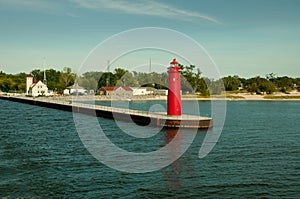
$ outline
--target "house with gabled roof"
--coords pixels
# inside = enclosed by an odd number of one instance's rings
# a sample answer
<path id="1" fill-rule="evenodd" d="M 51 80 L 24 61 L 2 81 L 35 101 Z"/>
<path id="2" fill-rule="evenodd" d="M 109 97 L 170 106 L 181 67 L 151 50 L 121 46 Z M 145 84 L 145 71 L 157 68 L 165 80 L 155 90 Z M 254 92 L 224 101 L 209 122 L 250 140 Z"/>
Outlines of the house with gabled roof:
<path id="1" fill-rule="evenodd" d="M 42 82 L 38 80 L 34 80 L 36 81 L 33 81 L 33 83 L 29 88 L 28 94 L 34 96 L 34 97 L 42 95 L 47 95 L 48 93 L 48 87 Z"/>
<path id="2" fill-rule="evenodd" d="M 42 95 L 49 95 L 48 93 L 48 89 L 47 85 L 42 82 L 39 80 L 34 80 L 33 82 L 33 78 L 32 75 L 27 75 L 26 78 L 26 94 L 29 95 L 33 95 L 31 96 L 36 97 Z"/>
<path id="3" fill-rule="evenodd" d="M 113 96 L 123 97 L 127 98 L 131 98 L 133 94 L 133 90 L 130 87 L 126 86 L 103 86 L 105 87 L 101 87 L 99 90 L 100 95 L 104 95 L 112 97 Z"/>

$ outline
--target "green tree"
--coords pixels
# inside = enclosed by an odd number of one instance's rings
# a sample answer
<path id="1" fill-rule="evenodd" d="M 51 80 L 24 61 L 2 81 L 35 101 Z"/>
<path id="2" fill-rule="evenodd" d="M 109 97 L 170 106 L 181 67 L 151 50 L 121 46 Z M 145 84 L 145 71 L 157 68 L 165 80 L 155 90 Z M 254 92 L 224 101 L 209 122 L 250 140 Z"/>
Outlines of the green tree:
<path id="1" fill-rule="evenodd" d="M 263 92 L 266 92 L 267 94 L 271 94 L 275 91 L 275 87 L 273 83 L 269 81 L 261 81 L 258 86 L 259 90 Z"/>
<path id="2" fill-rule="evenodd" d="M 140 86 L 139 85 L 138 81 L 134 78 L 133 74 L 129 72 L 126 72 L 122 77 L 122 79 L 121 77 L 122 85 L 134 87 Z M 119 83 L 121 83 L 120 81 Z"/>
<path id="3" fill-rule="evenodd" d="M 201 92 L 205 86 L 205 82 L 202 78 L 201 80 L 201 75 L 202 73 L 199 68 L 197 68 L 193 65 L 189 65 L 191 66 L 181 66 L 182 70 L 182 73 L 181 73 L 183 77 L 182 80 L 182 90 L 190 91 L 194 93 L 195 92 Z"/>
<path id="4" fill-rule="evenodd" d="M 224 84 L 222 80 L 223 79 L 219 79 L 215 80 L 206 78 L 205 82 L 208 84 L 208 88 L 209 88 L 210 95 L 219 95 L 223 92 L 222 91 L 226 90 L 224 88 Z"/>
<path id="5" fill-rule="evenodd" d="M 124 75 L 129 71 L 121 68 L 117 68 L 113 71 L 115 72 L 115 77 L 117 80 L 121 80 Z"/>
<path id="6" fill-rule="evenodd" d="M 98 83 L 94 78 L 90 77 L 88 78 L 82 77 L 81 79 L 80 77 L 79 84 L 79 85 L 83 87 L 88 90 L 94 90 L 94 92 L 97 88 Z"/>
<path id="7" fill-rule="evenodd" d="M 300 78 L 294 78 L 293 82 L 295 85 L 297 90 L 300 91 Z"/>
<path id="8" fill-rule="evenodd" d="M 60 74 L 61 78 L 60 76 L 61 82 L 62 84 L 64 88 L 65 88 L 74 84 L 76 77 L 76 76 L 72 71 L 72 69 L 68 67 L 64 67 L 62 72 Z"/>
<path id="9" fill-rule="evenodd" d="M 274 81 L 276 78 L 276 74 L 272 73 L 270 73 L 266 75 L 267 80 L 272 81 L 270 82 L 274 82 Z"/>
<path id="10" fill-rule="evenodd" d="M 0 90 L 5 91 L 3 92 L 8 92 L 16 90 L 16 83 L 11 79 L 13 78 L 8 77 L 8 78 L 6 77 L 0 80 Z"/>
<path id="11" fill-rule="evenodd" d="M 31 73 L 34 79 L 37 80 L 43 80 L 43 71 L 42 71 L 38 69 L 34 69 L 36 70 L 32 70 Z"/>
<path id="12" fill-rule="evenodd" d="M 277 87 L 281 92 L 285 92 L 293 89 L 293 84 L 294 86 L 293 80 L 292 78 L 285 76 L 281 77 L 276 77 L 278 78 L 274 79 L 274 82 Z"/>
<path id="13" fill-rule="evenodd" d="M 113 73 L 109 72 L 104 72 L 100 77 L 99 81 L 98 82 L 98 88 L 100 88 L 104 86 L 111 86 L 115 85 L 116 81 L 115 75 Z"/>
<path id="14" fill-rule="evenodd" d="M 253 82 L 254 83 L 249 83 L 247 86 L 247 90 L 248 92 L 253 93 L 258 92 L 258 90 L 257 83 Z"/>
<path id="15" fill-rule="evenodd" d="M 209 92 L 207 84 L 206 80 L 211 82 L 206 78 L 207 79 L 205 80 L 204 78 L 200 78 L 199 81 L 198 87 L 197 88 L 197 92 L 201 93 L 202 96 L 209 96 Z"/>
<path id="16" fill-rule="evenodd" d="M 256 76 L 258 77 L 248 79 L 247 82 L 247 91 L 252 93 L 253 92 L 260 93 L 264 93 L 264 92 L 268 94 L 272 94 L 275 90 L 275 86 L 273 82 L 267 80 L 267 79 Z"/>
<path id="17" fill-rule="evenodd" d="M 241 84 L 241 82 L 238 76 L 230 76 L 222 78 L 223 82 L 224 82 L 225 90 L 228 91 L 233 91 L 238 90 L 238 89 Z"/>

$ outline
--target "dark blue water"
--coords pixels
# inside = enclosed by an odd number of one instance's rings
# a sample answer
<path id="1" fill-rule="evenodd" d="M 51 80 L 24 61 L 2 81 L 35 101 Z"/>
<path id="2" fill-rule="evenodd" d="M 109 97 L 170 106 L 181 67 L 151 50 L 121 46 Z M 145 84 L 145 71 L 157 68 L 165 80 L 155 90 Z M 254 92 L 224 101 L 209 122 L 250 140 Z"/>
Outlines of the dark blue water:
<path id="1" fill-rule="evenodd" d="M 0 197 L 17 198 L 241 198 L 300 198 L 300 102 L 262 101 L 231 101 L 227 103 L 227 117 L 221 138 L 211 153 L 203 159 L 198 159 L 198 152 L 206 132 L 200 131 L 188 151 L 179 159 L 168 167 L 158 171 L 140 174 L 135 174 L 116 171 L 102 164 L 89 153 L 83 145 L 76 131 L 72 113 L 63 111 L 0 100 Z M 102 127 L 109 138 L 121 147 L 134 151 L 147 151 L 155 150 L 169 142 L 171 131 L 164 130 L 150 139 L 139 141 L 124 135 L 112 120 L 99 118 Z M 200 102 L 201 110 L 209 110 L 210 102 Z"/>

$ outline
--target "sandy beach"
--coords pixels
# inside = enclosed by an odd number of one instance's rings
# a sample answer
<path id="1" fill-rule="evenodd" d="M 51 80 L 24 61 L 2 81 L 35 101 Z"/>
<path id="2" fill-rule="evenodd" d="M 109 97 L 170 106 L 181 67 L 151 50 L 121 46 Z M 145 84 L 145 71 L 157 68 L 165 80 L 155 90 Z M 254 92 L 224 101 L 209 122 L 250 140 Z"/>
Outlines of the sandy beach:
<path id="1" fill-rule="evenodd" d="M 227 95 L 225 98 L 225 95 L 221 96 L 207 97 L 203 97 L 189 96 L 183 95 L 181 99 L 184 100 L 202 100 L 200 101 L 216 100 L 262 100 L 266 101 L 275 100 L 289 101 L 294 100 L 300 101 L 300 92 L 295 91 L 288 94 L 281 93 L 277 93 L 270 95 L 263 95 L 247 93 L 240 93 Z M 129 101 L 137 101 L 158 100 L 167 100 L 167 96 L 137 96 L 139 97 L 134 97 L 130 99 L 127 100 Z M 93 96 L 92 98 L 96 101 L 109 101 L 112 99 L 105 96 Z"/>
<path id="2" fill-rule="evenodd" d="M 269 95 L 263 95 L 247 93 L 244 93 L 230 94 L 230 96 L 227 96 L 227 100 L 300 100 L 300 92 L 294 91 L 293 91 L 288 94 L 282 93 L 280 92 Z"/>
<path id="3" fill-rule="evenodd" d="M 227 96 L 223 95 L 208 97 L 198 97 L 195 95 L 184 95 L 180 98 L 183 100 L 198 100 L 202 101 L 217 100 L 227 100 L 231 101 L 244 100 L 254 100 L 261 101 L 259 100 L 268 101 L 276 100 L 285 101 L 300 101 L 300 92 L 294 91 L 288 94 L 282 93 L 276 93 L 269 95 L 263 95 L 247 93 L 241 93 L 227 94 Z M 66 96 L 44 97 L 39 97 L 36 99 L 42 99 L 63 101 L 67 101 L 69 102 L 73 100 L 78 101 L 110 101 L 114 100 L 119 101 L 117 100 L 138 101 L 150 101 L 148 100 L 157 101 L 162 101 L 167 100 L 167 96 L 135 96 L 131 98 L 126 99 L 122 97 L 118 98 L 114 97 L 112 98 L 107 96 L 99 95 L 84 95 L 82 96 Z M 9 93 L 7 96 L 21 97 L 25 97 L 24 95 L 20 94 Z"/>

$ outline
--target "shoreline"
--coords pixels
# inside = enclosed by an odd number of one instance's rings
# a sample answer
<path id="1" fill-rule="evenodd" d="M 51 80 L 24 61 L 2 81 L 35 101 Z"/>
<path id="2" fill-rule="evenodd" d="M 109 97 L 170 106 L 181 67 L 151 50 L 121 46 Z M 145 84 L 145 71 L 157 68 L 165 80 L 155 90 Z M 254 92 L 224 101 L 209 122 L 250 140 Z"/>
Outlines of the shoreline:
<path id="1" fill-rule="evenodd" d="M 290 94 L 256 95 L 257 94 L 243 93 L 232 94 L 225 96 L 202 97 L 188 96 L 182 96 L 181 99 L 183 101 L 190 101 L 188 100 L 199 101 L 223 100 L 230 101 L 300 101 L 300 92 Z M 127 101 L 131 102 L 140 101 L 166 101 L 168 96 L 143 96 L 130 98 L 126 99 L 122 98 L 118 99 L 113 99 L 106 96 L 92 95 L 88 95 L 84 96 L 66 96 L 38 97 L 34 99 L 44 99 L 58 101 L 64 101 L 69 102 L 74 100 L 77 101 L 97 101 L 101 102 L 101 101 L 105 102 L 114 101 Z M 27 97 L 21 94 L 16 94 L 2 95 L 0 96 L 27 98 L 33 98 L 31 97 Z"/>
<path id="2" fill-rule="evenodd" d="M 228 94 L 230 96 L 227 96 L 228 100 L 239 100 L 258 101 L 300 101 L 300 92 L 293 92 L 289 94 L 279 93 L 278 93 L 267 95 L 261 95 L 248 93 L 244 93 Z"/>

